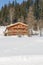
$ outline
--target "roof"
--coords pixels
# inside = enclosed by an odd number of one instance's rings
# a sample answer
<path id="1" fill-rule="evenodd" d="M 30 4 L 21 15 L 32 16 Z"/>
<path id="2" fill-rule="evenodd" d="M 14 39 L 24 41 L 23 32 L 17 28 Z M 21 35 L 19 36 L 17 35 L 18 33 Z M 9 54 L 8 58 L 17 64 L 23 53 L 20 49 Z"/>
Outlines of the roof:
<path id="1" fill-rule="evenodd" d="M 11 27 L 15 25 L 20 24 L 27 26 L 28 26 L 28 25 L 21 22 L 16 22 L 18 23 L 11 24 L 7 26 L 7 28 Z"/>

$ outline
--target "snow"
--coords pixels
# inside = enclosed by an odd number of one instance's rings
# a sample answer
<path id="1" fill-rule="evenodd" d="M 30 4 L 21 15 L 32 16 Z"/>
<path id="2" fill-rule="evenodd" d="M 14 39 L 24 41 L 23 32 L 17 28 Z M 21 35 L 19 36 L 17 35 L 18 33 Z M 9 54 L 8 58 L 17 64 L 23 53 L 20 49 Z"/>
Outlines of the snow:
<path id="1" fill-rule="evenodd" d="M 4 32 L 6 28 L 6 26 L 0 26 L 0 36 L 4 36 Z"/>
<path id="2" fill-rule="evenodd" d="M 6 36 L 8 37 L 2 36 L 4 37 L 0 37 L 0 56 L 6 56 L 19 55 L 24 55 L 37 54 L 43 54 L 42 50 L 43 52 L 43 37 L 22 37 L 10 36 Z"/>
<path id="3" fill-rule="evenodd" d="M 4 33 L 3 32 L 5 31 L 6 27 L 7 26 L 3 27 L 4 26 L 0 27 L 0 65 L 43 65 L 43 37 L 40 37 L 40 35 L 38 36 L 34 35 L 36 36 L 32 36 L 30 37 L 26 36 L 26 35 L 21 37 L 15 36 L 4 36 Z"/>
<path id="4" fill-rule="evenodd" d="M 38 55 L 40 56 L 36 55 L 31 55 L 29 56 L 18 56 L 8 57 L 4 57 L 0 58 L 0 65 L 43 65 L 43 55 Z"/>
<path id="5" fill-rule="evenodd" d="M 40 36 L 40 30 L 39 29 L 35 31 L 35 30 L 32 29 L 32 35 L 35 35 Z"/>
<path id="6" fill-rule="evenodd" d="M 7 36 L 3 36 L 1 37 L 0 38 L 0 65 L 43 65 L 43 37 L 36 37 L 38 36 L 34 37 L 26 37 L 28 36 L 24 37 L 10 36 L 5 37 Z"/>

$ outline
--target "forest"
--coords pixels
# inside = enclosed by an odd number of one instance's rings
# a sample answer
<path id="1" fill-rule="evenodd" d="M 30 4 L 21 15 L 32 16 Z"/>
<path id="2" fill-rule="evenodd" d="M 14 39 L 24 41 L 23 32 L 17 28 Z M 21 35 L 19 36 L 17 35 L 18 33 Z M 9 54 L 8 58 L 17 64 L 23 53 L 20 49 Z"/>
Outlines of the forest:
<path id="1" fill-rule="evenodd" d="M 25 23 L 28 23 L 26 22 L 30 20 L 28 19 L 29 15 L 29 9 L 30 7 L 34 9 L 32 10 L 33 14 L 33 17 L 34 15 L 33 20 L 35 16 L 35 20 L 38 22 L 40 20 L 42 20 L 43 22 L 43 0 L 35 0 L 35 2 L 32 0 L 25 0 L 27 1 L 23 0 L 23 1 L 20 5 L 16 0 L 14 1 L 13 1 L 11 4 L 9 0 L 8 6 L 6 3 L 3 7 L 2 5 L 2 8 L 0 10 L 0 23 L 1 27 L 3 24 L 4 26 L 15 23 L 19 21 L 21 22 L 21 21 Z M 31 16 L 30 15 L 30 17 L 31 17 Z"/>

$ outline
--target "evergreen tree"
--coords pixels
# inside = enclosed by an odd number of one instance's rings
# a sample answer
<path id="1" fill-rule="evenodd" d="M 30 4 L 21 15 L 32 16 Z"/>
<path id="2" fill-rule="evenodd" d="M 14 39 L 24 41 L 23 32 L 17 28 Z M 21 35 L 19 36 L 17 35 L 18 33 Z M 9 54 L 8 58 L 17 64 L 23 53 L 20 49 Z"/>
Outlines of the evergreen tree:
<path id="1" fill-rule="evenodd" d="M 24 2 L 21 4 L 21 16 L 25 17 L 24 18 L 24 20 L 27 16 L 27 12 L 26 1 L 22 1 Z"/>
<path id="2" fill-rule="evenodd" d="M 39 0 L 35 0 L 34 9 L 34 15 L 38 21 L 40 18 L 40 10 L 41 12 L 39 4 Z"/>
<path id="3" fill-rule="evenodd" d="M 43 0 L 39 0 L 39 4 L 40 4 L 41 11 L 40 16 L 42 20 L 43 18 Z"/>

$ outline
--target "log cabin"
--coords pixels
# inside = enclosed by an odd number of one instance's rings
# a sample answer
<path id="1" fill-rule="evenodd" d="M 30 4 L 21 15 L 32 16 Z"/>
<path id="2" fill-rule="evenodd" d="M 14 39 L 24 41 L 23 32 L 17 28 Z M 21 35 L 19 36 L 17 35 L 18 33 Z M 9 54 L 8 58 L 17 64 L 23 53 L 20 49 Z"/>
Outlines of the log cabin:
<path id="1" fill-rule="evenodd" d="M 21 22 L 18 22 L 7 26 L 5 32 L 5 36 L 11 36 L 14 35 L 12 36 L 17 35 L 28 35 L 28 25 Z"/>

